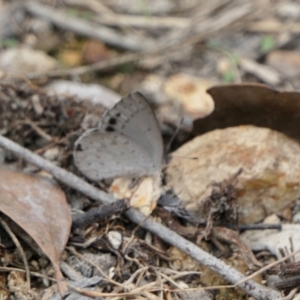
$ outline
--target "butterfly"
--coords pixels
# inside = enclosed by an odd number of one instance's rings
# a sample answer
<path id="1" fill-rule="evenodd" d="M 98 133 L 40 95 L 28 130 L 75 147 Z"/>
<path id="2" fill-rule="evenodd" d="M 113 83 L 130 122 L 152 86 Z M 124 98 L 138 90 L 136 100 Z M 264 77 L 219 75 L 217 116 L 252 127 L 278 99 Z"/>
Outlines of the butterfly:
<path id="1" fill-rule="evenodd" d="M 73 154 L 75 164 L 82 173 L 90 179 L 96 181 L 118 177 L 138 177 L 155 175 L 160 172 L 162 167 L 164 150 L 162 137 L 157 119 L 153 110 L 145 97 L 139 92 L 134 92 L 123 98 L 114 106 L 105 112 L 99 124 L 98 128 L 88 130 L 75 142 Z"/>

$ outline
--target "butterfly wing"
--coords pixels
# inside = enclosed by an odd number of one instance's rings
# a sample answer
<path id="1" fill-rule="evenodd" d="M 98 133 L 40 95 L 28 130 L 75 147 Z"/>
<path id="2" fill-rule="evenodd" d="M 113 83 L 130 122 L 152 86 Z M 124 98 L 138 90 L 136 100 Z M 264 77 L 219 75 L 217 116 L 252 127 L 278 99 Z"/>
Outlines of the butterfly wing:
<path id="1" fill-rule="evenodd" d="M 102 132 L 98 129 L 92 129 L 85 132 L 75 143 L 73 154 L 75 163 L 79 170 L 86 176 L 92 180 L 97 181 L 104 179 L 126 176 L 142 176 L 148 174 L 149 166 L 153 165 L 152 158 L 146 150 L 142 147 L 126 137 L 114 132 Z"/>
<path id="2" fill-rule="evenodd" d="M 152 163 L 148 168 L 148 174 L 150 174 L 161 170 L 163 155 L 163 143 L 160 128 L 154 112 L 145 97 L 140 92 L 135 92 L 123 98 L 113 107 L 104 114 L 99 125 L 100 130 L 104 132 L 115 132 L 127 138 L 147 151 L 152 159 Z"/>

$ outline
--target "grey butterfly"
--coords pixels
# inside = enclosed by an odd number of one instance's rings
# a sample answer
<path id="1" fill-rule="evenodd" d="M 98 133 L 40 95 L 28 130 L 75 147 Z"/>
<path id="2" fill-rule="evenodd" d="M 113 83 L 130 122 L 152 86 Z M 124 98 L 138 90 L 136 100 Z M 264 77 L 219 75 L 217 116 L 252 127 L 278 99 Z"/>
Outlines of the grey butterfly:
<path id="1" fill-rule="evenodd" d="M 79 170 L 86 176 L 92 180 L 98 181 L 99 180 L 125 176 L 138 177 L 146 175 L 154 175 L 161 171 L 163 159 L 163 143 L 159 125 L 154 112 L 145 97 L 140 92 L 135 92 L 123 98 L 113 107 L 104 114 L 99 124 L 98 128 L 86 131 L 75 143 L 73 155 L 75 163 Z"/>

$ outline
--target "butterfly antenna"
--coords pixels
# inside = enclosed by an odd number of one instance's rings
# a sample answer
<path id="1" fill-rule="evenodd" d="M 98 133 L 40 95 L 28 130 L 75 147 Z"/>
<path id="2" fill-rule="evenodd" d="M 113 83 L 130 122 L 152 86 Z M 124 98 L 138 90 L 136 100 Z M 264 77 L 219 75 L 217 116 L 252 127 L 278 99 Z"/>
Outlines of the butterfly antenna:
<path id="1" fill-rule="evenodd" d="M 172 144 L 174 140 L 180 129 L 180 128 L 183 123 L 183 118 L 182 118 L 179 125 L 176 130 L 175 132 L 168 143 L 166 149 L 165 148 L 165 152 L 164 156 L 166 157 L 167 154 L 170 150 Z"/>

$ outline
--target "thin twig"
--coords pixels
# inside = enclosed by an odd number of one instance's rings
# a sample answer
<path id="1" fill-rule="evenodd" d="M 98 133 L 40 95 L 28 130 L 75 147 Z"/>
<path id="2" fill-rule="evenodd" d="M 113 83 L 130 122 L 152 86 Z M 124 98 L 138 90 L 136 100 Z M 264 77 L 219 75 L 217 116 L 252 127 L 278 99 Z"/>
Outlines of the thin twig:
<path id="1" fill-rule="evenodd" d="M 15 271 L 23 273 L 26 273 L 26 270 L 18 268 L 10 267 L 5 267 L 1 266 L 0 268 L 0 272 L 10 272 Z M 45 278 L 51 281 L 56 282 L 58 281 L 55 278 L 47 276 L 43 274 L 37 273 L 39 272 L 34 272 L 30 271 L 30 275 L 33 276 L 40 278 Z"/>
<path id="2" fill-rule="evenodd" d="M 60 69 L 46 72 L 36 73 L 31 73 L 26 75 L 26 79 L 32 79 L 39 78 L 45 76 L 49 78 L 51 77 L 66 76 L 79 76 L 89 72 L 110 70 L 110 69 L 126 63 L 130 63 L 138 61 L 144 58 L 149 57 L 145 54 L 140 54 L 134 53 L 132 54 L 126 54 L 103 61 L 85 66 L 76 67 L 68 69 Z"/>
<path id="3" fill-rule="evenodd" d="M 102 16 L 107 15 L 115 19 L 119 19 L 119 15 L 114 12 L 113 10 L 108 7 L 103 4 L 105 3 L 100 3 L 100 1 L 96 0 L 86 0 L 84 4 L 87 7 L 92 11 L 94 11 L 98 16 L 100 15 Z M 134 33 L 139 35 L 140 33 L 131 27 L 130 24 L 126 24 L 126 22 L 117 23 L 120 25 L 120 29 L 121 29 L 126 33 Z M 82 0 L 64 0 L 65 4 L 74 6 L 75 5 L 82 7 Z M 93 16 L 92 18 L 91 16 L 91 20 L 94 20 Z"/>
<path id="4" fill-rule="evenodd" d="M 106 274 L 101 268 L 101 267 L 94 263 L 90 260 L 88 259 L 83 255 L 79 253 L 74 249 L 76 248 L 70 247 L 65 248 L 70 251 L 72 254 L 76 256 L 80 259 L 86 262 L 97 269 L 103 278 L 102 280 L 103 280 L 110 283 L 123 288 L 124 289 L 126 289 L 126 286 L 111 279 Z"/>
<path id="5" fill-rule="evenodd" d="M 48 77 L 69 76 L 79 76 L 89 72 L 107 70 L 125 63 L 135 62 L 152 57 L 165 55 L 171 51 L 175 51 L 183 45 L 199 43 L 216 32 L 222 29 L 227 28 L 232 24 L 243 18 L 253 12 L 254 9 L 252 5 L 247 4 L 233 10 L 212 22 L 208 24 L 197 24 L 197 31 L 191 35 L 189 27 L 181 29 L 179 34 L 178 30 L 155 40 L 155 42 L 151 41 L 149 44 L 155 43 L 152 45 L 144 44 L 146 50 L 142 53 L 127 54 L 104 61 L 86 66 L 77 67 L 68 69 L 56 70 L 48 72 L 27 74 L 26 77 L 29 79 L 39 78 L 44 76 Z M 52 10 L 45 6 L 35 3 L 26 4 L 27 9 L 32 13 L 45 18 L 50 18 L 50 21 L 55 22 L 56 11 Z M 65 14 L 59 13 L 57 18 L 63 22 L 67 22 L 69 27 L 72 24 L 67 21 L 69 17 L 65 18 Z M 88 27 L 92 27 L 94 30 L 94 26 L 85 21 L 81 21 L 88 24 Z M 76 28 L 67 28 L 70 30 L 76 32 Z M 105 41 L 100 37 L 96 37 L 99 39 Z M 81 26 L 80 30 L 84 30 Z M 75 18 L 77 23 L 78 18 Z M 89 29 L 88 32 L 92 32 Z M 140 40 L 139 43 L 143 43 Z"/>
<path id="6" fill-rule="evenodd" d="M 31 289 L 31 285 L 30 272 L 29 265 L 27 260 L 26 255 L 18 239 L 14 233 L 11 230 L 7 223 L 1 218 L 0 217 L 0 222 L 2 226 L 6 231 L 14 243 L 18 250 L 22 258 L 24 265 L 25 270 L 27 287 L 28 291 Z"/>
<path id="7" fill-rule="evenodd" d="M 122 213 L 129 208 L 129 202 L 124 199 L 122 200 L 117 201 L 114 203 L 108 204 L 97 207 L 92 208 L 83 214 L 81 213 L 74 214 L 72 217 L 72 226 L 76 228 L 79 228 L 84 229 L 93 224 L 94 223 L 104 222 L 109 219 L 112 215 L 116 214 L 120 214 Z"/>
<path id="8" fill-rule="evenodd" d="M 53 141 L 53 137 L 52 137 L 48 134 L 34 122 L 28 118 L 26 118 L 23 120 L 17 121 L 17 124 L 24 124 L 28 125 L 39 135 L 48 141 L 51 142 Z"/>
<path id="9" fill-rule="evenodd" d="M 101 16 L 91 18 L 96 22 L 104 25 L 113 26 L 121 26 L 125 24 L 134 27 L 139 28 L 156 29 L 169 28 L 174 29 L 178 29 L 187 28 L 191 26 L 191 22 L 190 18 L 174 17 L 165 17 L 147 16 L 127 15 L 115 14 L 113 15 L 105 13 L 107 14 L 101 14 Z"/>
<path id="10" fill-rule="evenodd" d="M 294 299 L 294 297 L 298 291 L 298 288 L 295 288 L 291 290 L 289 294 L 285 297 L 282 298 L 282 300 L 298 300 L 300 299 L 300 295 L 298 294 Z"/>
<path id="11" fill-rule="evenodd" d="M 58 26 L 66 30 L 69 30 L 78 34 L 92 38 L 100 40 L 108 44 L 128 50 L 135 51 L 148 51 L 154 48 L 156 44 L 155 40 L 142 38 L 135 35 L 126 35 L 123 33 L 119 33 L 115 30 L 79 18 L 71 16 L 61 11 L 39 3 L 30 1 L 25 4 L 25 9 L 30 13 L 34 15 L 49 21 Z"/>
<path id="12" fill-rule="evenodd" d="M 100 2 L 102 1 L 94 0 L 86 0 L 84 3 L 84 6 L 91 10 L 96 12 L 99 13 L 112 13 L 113 11 L 102 3 Z M 64 0 L 64 3 L 67 7 L 67 5 L 72 6 L 78 6 L 81 8 L 83 5 L 83 4 L 82 0 Z"/>
<path id="13" fill-rule="evenodd" d="M 254 298 L 259 299 L 270 300 L 281 299 L 280 293 L 262 286 L 251 280 L 240 284 L 238 283 L 245 279 L 244 275 L 232 267 L 227 265 L 223 262 L 201 249 L 193 243 L 185 239 L 176 233 L 159 223 L 154 221 L 150 217 L 145 220 L 146 217 L 141 213 L 135 209 L 131 208 L 126 214 L 129 219 L 137 224 L 142 224 L 141 226 L 158 236 L 167 243 L 173 245 L 196 260 L 221 276 L 228 281 L 234 284 L 238 284 L 238 287 L 242 289 Z M 116 200 L 111 196 L 99 190 L 73 174 L 64 170 L 12 141 L 0 135 L 0 147 L 11 151 L 18 156 L 52 174 L 56 179 L 90 197 L 95 200 L 105 203 L 111 203 Z"/>

